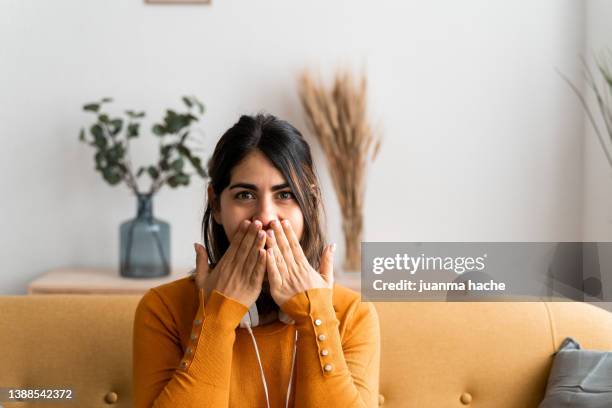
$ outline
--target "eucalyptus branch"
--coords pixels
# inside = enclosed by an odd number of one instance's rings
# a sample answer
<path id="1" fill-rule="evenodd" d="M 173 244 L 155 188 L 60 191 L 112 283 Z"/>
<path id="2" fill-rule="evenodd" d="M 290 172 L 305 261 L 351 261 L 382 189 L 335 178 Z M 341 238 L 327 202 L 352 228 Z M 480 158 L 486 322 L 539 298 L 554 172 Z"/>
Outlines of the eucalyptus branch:
<path id="1" fill-rule="evenodd" d="M 170 176 L 169 175 L 164 178 L 159 178 L 153 183 L 149 192 L 149 194 L 153 195 L 154 194 L 164 185 Z"/>
<path id="2" fill-rule="evenodd" d="M 125 111 L 129 119 L 111 118 L 105 113 L 101 112 L 101 107 L 106 103 L 112 102 L 112 98 L 105 98 L 98 102 L 90 103 L 83 106 L 83 110 L 97 114 L 97 120 L 89 129 L 89 135 L 92 139 L 88 140 L 88 132 L 82 127 L 78 139 L 98 148 L 95 156 L 96 168 L 110 185 L 115 185 L 122 181 L 136 194 L 140 194 L 137 180 L 145 170 L 149 175 L 152 181 L 149 193 L 154 194 L 166 183 L 172 188 L 189 185 L 192 176 L 197 175 L 205 179 L 209 176 L 202 165 L 202 159 L 194 154 L 195 149 L 190 148 L 185 142 L 188 140 L 199 141 L 191 136 L 199 130 L 192 125 L 200 120 L 204 112 L 204 106 L 195 96 L 186 96 L 181 99 L 187 108 L 187 112 L 183 113 L 168 109 L 162 121 L 152 126 L 152 133 L 159 138 L 159 145 L 160 157 L 154 165 L 141 166 L 135 176 L 131 160 L 130 143 L 130 138 L 139 136 L 140 124 L 137 120 L 145 116 L 145 112 Z M 163 143 L 164 138 L 177 136 L 176 141 L 167 144 Z M 195 172 L 185 172 L 185 161 L 190 163 Z M 121 134 L 125 135 L 125 145 L 121 139 Z M 179 155 L 172 160 L 174 150 Z M 128 124 L 123 128 L 124 123 Z"/>
<path id="3" fill-rule="evenodd" d="M 126 149 L 126 164 L 125 164 L 127 171 L 124 172 L 124 178 L 123 178 L 127 185 L 135 194 L 139 194 L 138 188 L 131 170 L 129 159 L 129 155 Z M 112 141 L 114 147 L 121 146 L 120 142 L 118 142 L 118 135 L 113 135 L 109 128 L 108 123 L 104 121 L 105 122 L 101 122 L 101 126 L 106 134 L 107 138 Z"/>
<path id="4" fill-rule="evenodd" d="M 134 177 L 133 173 L 133 169 L 131 160 L 130 143 L 130 137 L 126 136 L 125 144 L 126 154 L 126 165 L 128 169 L 128 173 L 130 174 L 130 178 L 134 185 L 135 185 L 133 189 L 135 194 L 139 194 L 138 184 L 137 181 L 137 177 Z M 134 123 L 136 122 L 130 122 L 129 124 L 128 122 L 128 127 Z"/>

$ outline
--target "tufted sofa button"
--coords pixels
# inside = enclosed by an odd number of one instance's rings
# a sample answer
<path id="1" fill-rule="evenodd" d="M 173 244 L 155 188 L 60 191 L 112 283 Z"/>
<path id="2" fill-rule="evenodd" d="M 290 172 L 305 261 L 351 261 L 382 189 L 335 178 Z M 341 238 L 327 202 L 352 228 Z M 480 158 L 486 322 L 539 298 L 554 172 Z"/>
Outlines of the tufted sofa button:
<path id="1" fill-rule="evenodd" d="M 118 398 L 118 397 L 117 393 L 113 392 L 108 392 L 105 397 L 105 402 L 109 404 L 113 404 L 117 402 Z"/>
<path id="2" fill-rule="evenodd" d="M 384 404 L 385 400 L 384 396 L 381 394 L 379 394 L 378 399 L 378 405 L 381 406 Z"/>
<path id="3" fill-rule="evenodd" d="M 472 398 L 471 394 L 467 393 L 463 393 L 460 397 L 460 402 L 465 405 L 467 405 L 471 403 L 472 402 Z"/>

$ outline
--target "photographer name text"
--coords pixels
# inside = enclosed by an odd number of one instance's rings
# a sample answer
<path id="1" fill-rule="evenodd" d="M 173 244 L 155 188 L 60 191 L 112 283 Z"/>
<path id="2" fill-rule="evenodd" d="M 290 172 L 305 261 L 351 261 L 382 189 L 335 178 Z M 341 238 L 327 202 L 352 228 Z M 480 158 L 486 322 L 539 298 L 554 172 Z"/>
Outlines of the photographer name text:
<path id="1" fill-rule="evenodd" d="M 497 282 L 490 280 L 487 282 L 483 282 L 468 280 L 465 282 L 429 282 L 421 279 L 417 281 L 403 279 L 395 282 L 387 282 L 379 279 L 373 281 L 373 289 L 377 291 L 409 291 L 421 293 L 423 292 L 440 291 L 506 291 L 506 284 L 503 282 Z"/>

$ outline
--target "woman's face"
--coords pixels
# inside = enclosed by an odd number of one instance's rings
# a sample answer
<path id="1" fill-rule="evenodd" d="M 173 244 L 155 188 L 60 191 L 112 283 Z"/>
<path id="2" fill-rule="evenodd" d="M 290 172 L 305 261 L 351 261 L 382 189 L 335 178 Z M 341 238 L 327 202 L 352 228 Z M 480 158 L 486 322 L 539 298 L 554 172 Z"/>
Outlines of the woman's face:
<path id="1" fill-rule="evenodd" d="M 213 213 L 215 221 L 223 227 L 227 237 L 230 242 L 241 222 L 246 219 L 252 222 L 256 220 L 261 221 L 264 230 L 270 229 L 270 221 L 276 220 L 280 221 L 288 219 L 298 238 L 301 239 L 303 230 L 303 215 L 298 203 L 281 172 L 273 165 L 261 151 L 255 149 L 233 168 L 229 185 L 222 191 L 220 199 L 220 209 Z M 208 186 L 209 197 L 213 196 L 212 187 Z"/>

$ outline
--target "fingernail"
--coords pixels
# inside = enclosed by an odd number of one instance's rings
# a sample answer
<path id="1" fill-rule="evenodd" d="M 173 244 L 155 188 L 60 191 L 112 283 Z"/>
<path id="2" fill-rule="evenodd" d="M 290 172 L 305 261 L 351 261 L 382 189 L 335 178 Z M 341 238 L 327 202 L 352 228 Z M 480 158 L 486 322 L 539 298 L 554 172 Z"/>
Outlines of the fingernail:
<path id="1" fill-rule="evenodd" d="M 194 249 L 197 253 L 198 250 L 197 243 L 194 243 Z"/>
<path id="2" fill-rule="evenodd" d="M 334 253 L 336 249 L 336 243 L 332 243 L 331 248 L 331 252 Z"/>
<path id="3" fill-rule="evenodd" d="M 261 231 L 258 231 L 257 235 L 258 239 L 262 239 L 263 238 L 265 234 L 264 231 L 260 230 Z"/>
<path id="4" fill-rule="evenodd" d="M 274 235 L 272 230 L 267 230 L 267 234 L 270 238 L 274 238 Z"/>
<path id="5" fill-rule="evenodd" d="M 283 220 L 282 223 L 285 227 L 288 227 L 289 225 L 289 221 L 287 220 Z"/>

